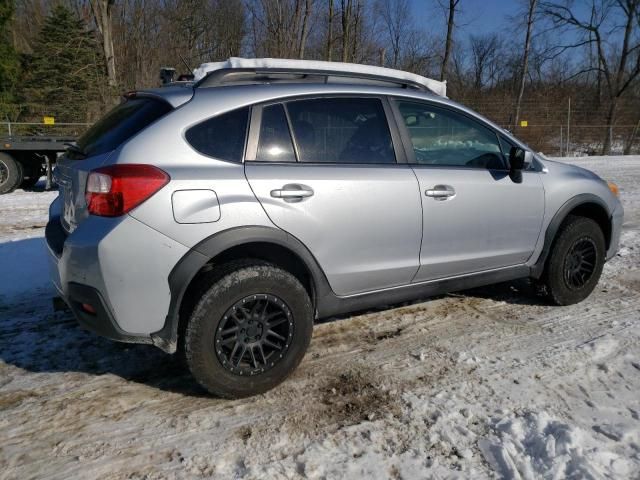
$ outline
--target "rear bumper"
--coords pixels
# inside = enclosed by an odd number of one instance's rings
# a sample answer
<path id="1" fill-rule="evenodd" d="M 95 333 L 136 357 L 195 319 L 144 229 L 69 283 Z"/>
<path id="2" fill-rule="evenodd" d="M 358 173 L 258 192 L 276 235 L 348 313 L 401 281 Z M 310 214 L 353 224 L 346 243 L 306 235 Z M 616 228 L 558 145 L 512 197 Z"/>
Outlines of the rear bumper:
<path id="1" fill-rule="evenodd" d="M 98 334 L 117 341 L 148 344 L 153 343 L 152 334 L 162 329 L 169 309 L 170 297 L 168 278 L 171 270 L 188 249 L 129 216 L 115 218 L 89 217 L 69 235 L 63 230 L 57 213 L 52 209 L 45 233 L 49 254 L 50 277 L 59 294 L 82 326 Z M 83 304 L 90 305 L 89 309 L 83 308 Z"/>
<path id="2" fill-rule="evenodd" d="M 67 290 L 68 294 L 65 300 L 80 325 L 84 328 L 104 337 L 117 341 L 131 343 L 148 344 L 152 343 L 151 338 L 147 336 L 135 336 L 123 331 L 118 325 L 98 290 L 89 286 L 73 283 L 69 283 Z M 83 305 L 90 305 L 95 313 L 88 312 Z"/>
<path id="3" fill-rule="evenodd" d="M 150 336 L 133 335 L 122 330 L 118 324 L 107 303 L 98 289 L 91 286 L 73 282 L 66 282 L 62 279 L 67 277 L 67 269 L 66 264 L 74 255 L 64 255 L 64 248 L 67 235 L 60 223 L 59 217 L 53 215 L 45 228 L 45 237 L 49 252 L 49 263 L 51 280 L 61 297 L 70 309 L 81 326 L 101 336 L 120 342 L 147 344 L 152 343 Z M 95 312 L 89 312 L 83 305 L 89 305 Z"/>

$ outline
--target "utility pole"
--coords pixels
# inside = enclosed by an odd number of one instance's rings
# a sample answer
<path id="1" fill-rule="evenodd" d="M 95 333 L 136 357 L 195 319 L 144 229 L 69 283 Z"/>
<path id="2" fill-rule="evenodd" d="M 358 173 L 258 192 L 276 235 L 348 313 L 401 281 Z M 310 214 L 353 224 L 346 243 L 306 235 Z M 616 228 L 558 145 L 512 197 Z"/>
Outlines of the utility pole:
<path id="1" fill-rule="evenodd" d="M 569 97 L 568 100 L 567 124 L 566 143 L 566 156 L 569 157 L 570 141 L 570 129 L 571 107 L 571 97 Z"/>

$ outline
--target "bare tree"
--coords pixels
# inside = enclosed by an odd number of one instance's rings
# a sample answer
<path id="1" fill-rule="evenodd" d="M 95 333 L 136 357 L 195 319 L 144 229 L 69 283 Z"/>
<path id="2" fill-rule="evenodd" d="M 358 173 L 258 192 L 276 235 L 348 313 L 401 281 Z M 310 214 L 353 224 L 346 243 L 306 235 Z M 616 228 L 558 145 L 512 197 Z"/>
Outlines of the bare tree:
<path id="1" fill-rule="evenodd" d="M 640 0 L 594 0 L 589 19 L 583 20 L 574 11 L 571 3 L 543 2 L 544 11 L 558 27 L 575 29 L 582 34 L 583 40 L 568 47 L 572 48 L 595 44 L 598 58 L 598 66 L 589 66 L 580 73 L 596 70 L 601 72 L 605 80 L 605 86 L 609 104 L 605 117 L 606 124 L 610 126 L 614 124 L 620 99 L 640 75 L 640 41 L 637 36 L 640 25 Z M 610 154 L 612 143 L 612 128 L 607 128 L 602 149 L 604 155 Z M 621 42 L 616 43 L 616 33 L 621 35 Z"/>
<path id="2" fill-rule="evenodd" d="M 496 74 L 496 64 L 499 59 L 499 50 L 501 46 L 501 41 L 499 36 L 493 33 L 482 35 L 472 35 L 470 38 L 470 47 L 473 65 L 472 67 L 474 82 L 474 87 L 478 92 L 481 91 L 487 80 L 494 81 Z"/>
<path id="3" fill-rule="evenodd" d="M 111 89 L 115 88 L 117 83 L 115 57 L 113 39 L 112 20 L 112 16 L 115 0 L 90 0 L 91 7 L 93 12 L 95 22 L 100 33 L 102 46 L 107 74 L 108 84 Z"/>
<path id="4" fill-rule="evenodd" d="M 351 42 L 352 30 L 352 19 L 354 7 L 353 6 L 353 0 L 341 0 L 341 15 L 342 37 L 342 62 L 346 62 L 349 57 L 349 46 Z"/>
<path id="5" fill-rule="evenodd" d="M 455 26 L 455 17 L 456 9 L 461 0 L 449 0 L 449 4 L 446 10 L 448 19 L 447 22 L 447 32 L 445 44 L 445 49 L 442 64 L 440 76 L 441 81 L 445 80 L 447 73 L 449 63 L 449 59 L 451 54 L 453 41 L 453 34 Z"/>
<path id="6" fill-rule="evenodd" d="M 328 21 L 327 36 L 326 56 L 325 57 L 327 61 L 332 61 L 333 39 L 333 28 L 334 6 L 334 0 L 329 0 L 327 23 Z"/>
<path id="7" fill-rule="evenodd" d="M 400 65 L 401 57 L 403 49 L 408 46 L 408 40 L 412 32 L 412 17 L 408 0 L 383 0 L 377 2 L 376 9 L 380 16 L 384 25 L 387 35 L 387 39 L 391 48 L 391 61 L 390 66 L 397 69 Z"/>
<path id="8" fill-rule="evenodd" d="M 312 0 L 254 0 L 246 2 L 252 26 L 254 49 L 253 54 L 258 56 L 265 55 L 283 58 L 304 58 L 306 45 L 312 21 L 313 5 Z"/>
<path id="9" fill-rule="evenodd" d="M 514 117 L 514 124 L 517 128 L 519 122 L 521 106 L 525 88 L 526 80 L 528 74 L 529 58 L 531 47 L 532 35 L 535 19 L 536 9 L 538 0 L 527 0 L 527 27 L 521 67 L 518 95 L 516 101 Z"/>
<path id="10" fill-rule="evenodd" d="M 299 44 L 299 58 L 302 59 L 304 58 L 305 50 L 306 43 L 309 31 L 310 19 L 312 12 L 312 0 L 305 0 L 305 4 L 303 20 L 302 27 Z"/>

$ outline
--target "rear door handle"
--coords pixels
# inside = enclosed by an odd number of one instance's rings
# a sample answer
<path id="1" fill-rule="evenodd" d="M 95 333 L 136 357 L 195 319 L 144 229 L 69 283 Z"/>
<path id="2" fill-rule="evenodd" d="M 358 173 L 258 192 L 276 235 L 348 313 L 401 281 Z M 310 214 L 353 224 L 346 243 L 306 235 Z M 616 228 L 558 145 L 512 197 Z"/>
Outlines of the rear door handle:
<path id="1" fill-rule="evenodd" d="M 437 200 L 444 200 L 448 198 L 454 197 L 456 194 L 454 188 L 448 185 L 436 185 L 433 187 L 425 191 L 426 196 L 435 198 Z"/>
<path id="2" fill-rule="evenodd" d="M 305 185 L 293 184 L 286 184 L 281 189 L 271 190 L 270 195 L 274 198 L 280 198 L 291 201 L 298 201 L 304 199 L 302 198 L 311 197 L 315 192 L 309 187 Z"/>

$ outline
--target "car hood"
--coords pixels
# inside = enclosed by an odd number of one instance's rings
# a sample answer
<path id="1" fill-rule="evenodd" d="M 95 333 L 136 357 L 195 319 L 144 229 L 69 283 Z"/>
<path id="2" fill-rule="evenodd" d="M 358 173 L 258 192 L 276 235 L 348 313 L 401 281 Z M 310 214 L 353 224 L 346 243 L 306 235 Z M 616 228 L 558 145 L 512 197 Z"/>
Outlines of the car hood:
<path id="1" fill-rule="evenodd" d="M 582 167 L 562 162 L 563 161 L 553 160 L 543 157 L 541 160 L 544 165 L 551 171 L 556 172 L 576 178 L 582 178 L 605 181 L 602 178 L 592 171 Z"/>

